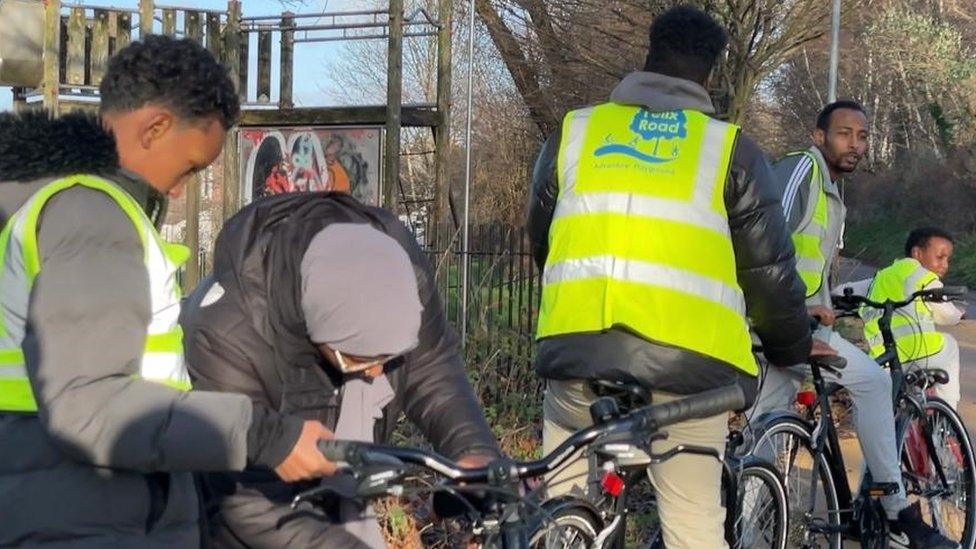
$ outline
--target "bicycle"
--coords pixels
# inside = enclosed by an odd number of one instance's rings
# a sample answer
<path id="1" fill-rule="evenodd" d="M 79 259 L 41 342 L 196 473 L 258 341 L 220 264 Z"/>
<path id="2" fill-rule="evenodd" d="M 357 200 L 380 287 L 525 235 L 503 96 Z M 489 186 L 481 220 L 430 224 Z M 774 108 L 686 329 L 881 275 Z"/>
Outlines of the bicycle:
<path id="1" fill-rule="evenodd" d="M 771 463 L 753 456 L 736 456 L 736 449 L 744 442 L 741 432 L 733 429 L 729 433 L 723 455 L 710 448 L 678 447 L 673 453 L 691 453 L 713 457 L 723 463 L 721 494 L 726 511 L 725 538 L 731 548 L 786 548 L 788 513 L 785 488 L 778 472 Z M 635 514 L 633 492 L 649 486 L 648 467 L 654 462 L 642 448 L 624 445 L 611 450 L 598 448 L 590 453 L 590 470 L 600 473 L 590 481 L 593 503 L 614 530 L 604 546 L 623 547 L 629 515 Z M 607 421 L 628 410 L 647 405 L 651 402 L 650 394 L 639 384 L 598 380 L 590 383 L 591 389 L 599 398 L 590 409 L 595 424 Z M 664 549 L 662 531 L 658 523 L 645 546 Z"/>
<path id="2" fill-rule="evenodd" d="M 906 373 L 903 369 L 891 328 L 891 321 L 895 312 L 918 299 L 930 301 L 947 301 L 967 293 L 966 287 L 945 287 L 916 292 L 901 302 L 888 301 L 881 303 L 856 295 L 849 289 L 835 299 L 835 307 L 843 312 L 843 316 L 856 316 L 863 306 L 881 311 L 879 322 L 885 351 L 875 360 L 891 372 L 896 409 L 896 432 L 901 458 L 902 475 L 907 496 L 918 500 L 928 512 L 929 524 L 939 529 L 942 534 L 960 543 L 962 547 L 972 547 L 976 541 L 976 472 L 973 449 L 964 424 L 957 412 L 943 400 L 928 394 L 931 387 L 948 382 L 948 375 L 944 370 L 931 368 L 914 368 Z"/>
<path id="3" fill-rule="evenodd" d="M 464 505 L 472 525 L 471 529 L 485 548 L 508 549 L 563 547 L 587 548 L 596 546 L 597 538 L 606 527 L 597 510 L 584 499 L 562 498 L 541 503 L 535 491 L 523 496 L 518 491 L 522 480 L 544 476 L 564 465 L 578 451 L 590 445 L 598 445 L 609 437 L 617 441 L 654 436 L 667 426 L 691 419 L 711 416 L 744 406 L 745 398 L 740 387 L 729 386 L 667 403 L 640 408 L 616 418 L 576 432 L 549 454 L 538 460 L 522 462 L 501 458 L 484 467 L 464 468 L 436 453 L 420 449 L 333 440 L 319 442 L 322 453 L 356 481 L 355 497 L 365 500 L 405 494 L 408 474 L 413 469 L 425 470 L 445 479 L 444 484 L 419 489 L 473 497 L 456 499 Z M 294 499 L 293 506 L 321 501 L 333 493 L 333 487 L 324 485 L 301 493 Z M 669 455 L 655 456 L 651 459 L 668 459 Z"/>
<path id="4" fill-rule="evenodd" d="M 823 546 L 840 549 L 844 537 L 859 539 L 863 548 L 888 547 L 888 520 L 878 498 L 898 491 L 898 483 L 874 483 L 869 472 L 864 475 L 857 495 L 852 494 L 846 478 L 846 471 L 830 404 L 830 397 L 842 387 L 836 383 L 828 383 L 822 376 L 824 370 L 842 378 L 841 365 L 818 359 L 810 363 L 814 388 L 813 395 L 799 393 L 797 402 L 805 408 L 804 415 L 785 410 L 770 413 L 759 419 L 751 453 L 763 456 L 772 456 L 786 482 L 790 505 L 790 545 L 808 548 Z M 896 412 L 896 439 L 903 442 L 912 421 L 930 428 L 924 428 L 929 457 L 937 472 L 942 462 L 934 450 L 929 409 L 951 418 L 952 429 L 964 446 L 965 490 L 964 499 L 967 503 L 965 531 L 961 537 L 965 547 L 972 547 L 972 492 L 974 484 L 972 450 L 964 427 L 956 414 L 943 403 L 930 405 L 919 397 L 920 388 L 945 378 L 945 372 L 927 372 L 905 375 L 898 360 L 890 327 L 890 320 L 895 310 L 917 299 L 944 299 L 953 289 L 934 289 L 917 292 L 904 302 L 875 303 L 847 292 L 846 296 L 835 298 L 835 306 L 850 317 L 861 305 L 878 306 L 884 310 L 880 324 L 887 351 L 877 360 L 881 366 L 888 368 L 893 382 L 892 397 Z M 945 475 L 938 474 L 942 489 L 931 494 L 941 494 L 949 488 Z"/>

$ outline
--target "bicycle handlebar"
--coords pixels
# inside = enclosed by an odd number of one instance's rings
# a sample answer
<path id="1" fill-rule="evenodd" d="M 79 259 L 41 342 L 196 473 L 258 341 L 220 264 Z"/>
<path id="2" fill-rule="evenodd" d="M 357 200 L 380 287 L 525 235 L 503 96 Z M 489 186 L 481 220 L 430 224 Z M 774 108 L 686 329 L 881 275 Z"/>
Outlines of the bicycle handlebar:
<path id="1" fill-rule="evenodd" d="M 744 407 L 747 401 L 740 386 L 727 386 L 669 402 L 640 408 L 614 420 L 576 432 L 549 454 L 538 460 L 525 462 L 517 462 L 501 459 L 486 467 L 466 468 L 434 452 L 415 448 L 399 447 L 340 440 L 320 440 L 318 447 L 325 457 L 331 461 L 357 468 L 373 465 L 390 465 L 399 462 L 424 467 L 455 482 L 472 483 L 492 483 L 502 479 L 523 479 L 541 476 L 562 466 L 578 450 L 600 437 L 614 432 L 631 431 L 654 433 L 668 426 L 688 420 L 707 417 Z"/>
<path id="2" fill-rule="evenodd" d="M 845 289 L 844 295 L 838 296 L 832 296 L 832 301 L 835 308 L 845 311 L 856 311 L 861 305 L 877 309 L 885 309 L 889 304 L 894 310 L 908 305 L 917 299 L 925 301 L 948 301 L 954 298 L 964 296 L 968 291 L 967 286 L 945 286 L 941 288 L 924 289 L 915 292 L 903 301 L 892 301 L 878 302 L 871 300 L 864 296 L 855 295 L 850 288 Z"/>

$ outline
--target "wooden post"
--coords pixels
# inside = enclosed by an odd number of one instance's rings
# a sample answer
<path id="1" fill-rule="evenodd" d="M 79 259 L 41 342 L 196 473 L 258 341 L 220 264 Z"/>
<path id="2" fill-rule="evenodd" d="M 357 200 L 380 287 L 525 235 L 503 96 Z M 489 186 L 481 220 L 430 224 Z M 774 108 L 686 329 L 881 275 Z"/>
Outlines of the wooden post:
<path id="1" fill-rule="evenodd" d="M 386 126 L 383 201 L 383 206 L 396 213 L 396 204 L 399 175 L 400 129 L 402 101 L 402 55 L 403 33 L 403 0 L 390 0 L 389 7 L 389 19 L 387 113 Z"/>
<path id="2" fill-rule="evenodd" d="M 73 7 L 69 18 L 66 66 L 66 83 L 76 85 L 84 85 L 85 61 L 85 8 Z"/>
<path id="3" fill-rule="evenodd" d="M 110 37 L 109 22 L 109 11 L 98 8 L 95 13 L 92 31 L 92 38 L 90 72 L 90 84 L 98 86 L 105 73 L 109 56 L 109 45 Z"/>
<path id="4" fill-rule="evenodd" d="M 25 96 L 25 88 L 21 87 L 11 87 L 12 97 L 12 108 L 15 113 L 26 112 L 29 108 Z"/>
<path id="5" fill-rule="evenodd" d="M 279 95 L 279 108 L 284 109 L 290 109 L 294 107 L 293 98 L 293 74 L 294 64 L 293 60 L 294 46 L 294 31 L 288 29 L 295 28 L 294 14 L 286 11 L 283 15 L 281 25 L 282 29 L 281 38 L 280 70 Z"/>
<path id="6" fill-rule="evenodd" d="M 176 10 L 168 8 L 162 10 L 162 34 L 171 37 L 176 37 Z"/>
<path id="7" fill-rule="evenodd" d="M 451 215 L 449 201 L 450 186 L 449 163 L 451 145 L 450 134 L 451 109 L 452 105 L 451 96 L 452 73 L 451 69 L 452 57 L 452 43 L 451 39 L 453 0 L 438 0 L 438 25 L 437 108 L 438 122 L 435 132 L 435 211 L 428 213 L 436 219 L 432 226 L 436 228 L 441 227 L 449 221 Z"/>
<path id="8" fill-rule="evenodd" d="M 117 24 L 114 45 L 111 54 L 112 55 L 129 45 L 131 43 L 132 23 L 131 14 L 127 12 L 122 12 L 117 14 Z"/>
<path id="9" fill-rule="evenodd" d="M 154 4 L 154 0 L 139 0 L 140 27 L 140 38 L 146 37 L 153 32 L 153 20 L 155 8 Z"/>
<path id="10" fill-rule="evenodd" d="M 266 103 L 270 101 L 271 93 L 271 65 L 272 51 L 271 32 L 264 30 L 258 32 L 258 50 L 257 73 L 257 102 Z"/>
<path id="11" fill-rule="evenodd" d="M 215 12 L 208 12 L 206 15 L 206 47 L 218 60 L 222 59 L 221 48 L 222 50 L 221 32 L 221 17 L 219 13 Z"/>
<path id="12" fill-rule="evenodd" d="M 45 27 L 42 57 L 43 61 L 43 107 L 55 117 L 58 113 L 58 99 L 60 83 L 60 66 L 61 15 L 60 17 L 61 4 L 60 0 L 48 0 L 45 5 Z"/>
<path id="13" fill-rule="evenodd" d="M 184 10 L 184 27 L 185 37 L 194 41 L 199 44 L 203 45 L 203 24 L 200 12 L 192 10 Z"/>
<path id="14" fill-rule="evenodd" d="M 236 128 L 232 128 L 226 135 L 223 151 L 222 210 L 224 220 L 230 218 L 240 208 L 240 184 L 238 140 L 238 132 Z M 242 84 L 240 71 L 242 66 L 246 64 L 246 56 L 242 62 L 240 56 L 242 42 L 246 42 L 247 36 L 240 32 L 241 4 L 239 0 L 229 0 L 228 6 L 227 24 L 225 28 L 225 46 L 226 62 L 232 82 L 243 90 L 240 94 L 242 98 L 246 89 L 246 81 Z"/>

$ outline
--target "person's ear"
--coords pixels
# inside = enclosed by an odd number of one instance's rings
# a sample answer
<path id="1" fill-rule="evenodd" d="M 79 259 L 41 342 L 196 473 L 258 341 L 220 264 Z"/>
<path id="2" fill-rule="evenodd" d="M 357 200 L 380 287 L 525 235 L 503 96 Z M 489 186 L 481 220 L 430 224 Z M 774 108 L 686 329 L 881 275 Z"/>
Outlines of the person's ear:
<path id="1" fill-rule="evenodd" d="M 165 136 L 168 132 L 172 130 L 174 123 L 174 119 L 172 114 L 165 110 L 160 109 L 146 118 L 144 123 L 140 129 L 139 142 L 144 149 L 149 149 L 156 142 Z"/>
<path id="2" fill-rule="evenodd" d="M 826 141 L 826 132 L 819 128 L 817 128 L 812 132 L 811 137 L 814 143 L 817 147 L 824 148 Z"/>

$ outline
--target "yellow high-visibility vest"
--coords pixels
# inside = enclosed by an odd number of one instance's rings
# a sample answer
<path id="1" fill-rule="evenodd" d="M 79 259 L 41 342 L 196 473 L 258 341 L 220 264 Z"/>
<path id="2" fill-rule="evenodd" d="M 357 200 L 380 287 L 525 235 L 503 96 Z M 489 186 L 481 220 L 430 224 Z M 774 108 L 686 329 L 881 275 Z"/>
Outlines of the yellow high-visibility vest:
<path id="1" fill-rule="evenodd" d="M 570 112 L 564 120 L 557 162 L 559 192 L 549 236 L 549 250 L 544 270 L 542 297 L 537 333 L 538 338 L 574 333 L 599 332 L 618 325 L 653 341 L 701 353 L 753 375 L 757 372 L 746 321 L 744 296 L 737 280 L 736 266 L 724 198 L 725 185 L 739 128 L 692 110 L 652 112 L 640 107 L 609 103 Z"/>
<path id="2" fill-rule="evenodd" d="M 42 267 L 37 240 L 37 227 L 40 214 L 47 202 L 58 192 L 79 185 L 103 192 L 114 200 L 133 223 L 144 249 L 144 259 L 149 276 L 152 317 L 147 329 L 147 339 L 138 375 L 145 379 L 166 384 L 182 390 L 190 390 L 190 380 L 183 357 L 182 332 L 178 323 L 181 296 L 175 275 L 179 266 L 189 258 L 189 250 L 183 246 L 164 242 L 149 219 L 133 198 L 113 182 L 90 175 L 73 175 L 49 183 L 36 192 L 7 222 L 0 233 L 0 336 L 0 412 L 37 412 L 37 406 L 22 350 L 30 290 Z"/>

